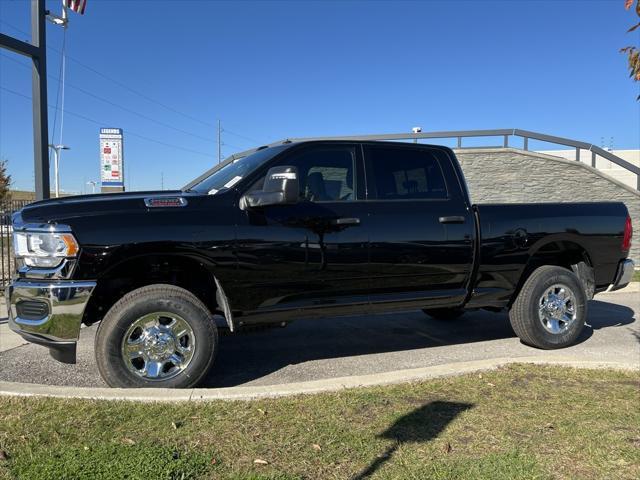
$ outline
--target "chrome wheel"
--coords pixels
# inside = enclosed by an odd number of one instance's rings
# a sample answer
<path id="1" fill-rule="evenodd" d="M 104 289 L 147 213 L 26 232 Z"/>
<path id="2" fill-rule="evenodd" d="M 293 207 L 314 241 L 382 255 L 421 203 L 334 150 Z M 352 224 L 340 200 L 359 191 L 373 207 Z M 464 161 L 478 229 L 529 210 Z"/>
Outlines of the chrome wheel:
<path id="1" fill-rule="evenodd" d="M 189 324 L 180 316 L 174 313 L 162 312 L 155 312 L 146 315 L 133 322 L 128 329 L 122 341 L 121 352 L 122 359 L 129 370 L 138 376 L 148 380 L 167 380 L 179 374 L 188 366 L 192 359 L 195 351 L 195 335 Z"/>
<path id="2" fill-rule="evenodd" d="M 568 330 L 571 325 L 577 318 L 576 305 L 576 299 L 572 290 L 565 285 L 561 284 L 556 284 L 548 288 L 539 300 L 539 318 L 544 328 L 549 332 L 553 334 L 561 334 Z"/>

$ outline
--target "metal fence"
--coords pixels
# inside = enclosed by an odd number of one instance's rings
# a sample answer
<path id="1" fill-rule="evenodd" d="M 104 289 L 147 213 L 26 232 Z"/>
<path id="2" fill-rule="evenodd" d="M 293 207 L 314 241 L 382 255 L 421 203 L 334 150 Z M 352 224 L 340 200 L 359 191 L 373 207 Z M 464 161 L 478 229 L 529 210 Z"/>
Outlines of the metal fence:
<path id="1" fill-rule="evenodd" d="M 636 189 L 640 191 L 640 168 L 608 151 L 589 143 L 541 133 L 519 129 L 493 129 L 486 130 L 445 131 L 410 133 L 384 134 L 323 137 L 290 138 L 272 143 L 267 146 L 280 145 L 284 143 L 317 140 L 378 141 L 387 141 L 410 140 L 416 141 L 430 139 L 456 139 L 458 148 L 464 148 L 462 139 L 473 138 L 502 137 L 502 145 L 489 145 L 494 147 L 498 146 L 506 148 L 511 146 L 509 141 L 511 137 L 518 137 L 522 139 L 522 146 L 523 150 L 529 150 L 529 139 L 567 147 L 575 148 L 575 160 L 580 161 L 581 150 L 588 150 L 591 154 L 591 166 L 595 168 L 598 156 L 605 159 L 636 175 Z M 226 164 L 256 151 L 258 149 L 252 148 L 232 155 L 188 184 L 183 188 L 190 188 Z"/>
<path id="2" fill-rule="evenodd" d="M 0 202 L 0 290 L 5 288 L 10 281 L 14 271 L 14 263 L 12 251 L 12 235 L 13 231 L 11 223 L 11 218 L 14 212 L 18 211 L 23 207 L 32 202 L 28 200 L 8 200 Z"/>

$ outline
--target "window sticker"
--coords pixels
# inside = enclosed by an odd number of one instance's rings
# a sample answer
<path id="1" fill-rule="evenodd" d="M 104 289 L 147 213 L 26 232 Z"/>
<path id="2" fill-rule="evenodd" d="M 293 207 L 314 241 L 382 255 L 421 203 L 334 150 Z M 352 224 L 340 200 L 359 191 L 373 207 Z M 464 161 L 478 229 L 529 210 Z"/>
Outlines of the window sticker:
<path id="1" fill-rule="evenodd" d="M 243 178 L 242 176 L 235 176 L 228 182 L 224 185 L 224 188 L 231 188 Z"/>

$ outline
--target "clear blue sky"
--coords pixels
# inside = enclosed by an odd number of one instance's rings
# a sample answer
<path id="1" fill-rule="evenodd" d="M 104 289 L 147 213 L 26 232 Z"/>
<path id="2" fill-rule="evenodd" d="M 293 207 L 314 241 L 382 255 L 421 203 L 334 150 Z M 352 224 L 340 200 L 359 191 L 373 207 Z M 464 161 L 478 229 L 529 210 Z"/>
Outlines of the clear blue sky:
<path id="1" fill-rule="evenodd" d="M 86 181 L 99 179 L 98 132 L 99 126 L 124 128 L 127 185 L 133 190 L 159 188 L 163 171 L 165 188 L 179 187 L 216 162 L 215 125 L 218 118 L 223 122 L 224 155 L 289 136 L 311 136 L 409 131 L 416 124 L 427 130 L 522 128 L 597 143 L 614 136 L 614 148 L 640 148 L 640 105 L 635 99 L 640 88 L 628 78 L 625 58 L 618 49 L 637 40 L 640 32 L 624 33 L 636 18 L 623 8 L 623 0 L 572 1 L 272 2 L 89 0 L 85 16 L 73 14 L 67 36 L 67 73 L 66 110 L 97 122 L 65 114 L 63 142 L 73 149 L 63 154 L 61 172 L 63 190 L 81 192 Z M 7 90 L 31 96 L 29 62 L 6 50 L 0 56 L 0 157 L 8 159 L 15 189 L 33 189 L 31 102 Z M 0 0 L 0 31 L 25 38 L 17 29 L 29 32 L 29 2 L 25 0 Z M 49 74 L 58 77 L 62 30 L 49 24 Z M 58 81 L 49 78 L 49 105 L 55 105 Z M 70 86 L 74 85 L 129 110 L 108 104 Z M 46 2 L 52 11 L 60 11 L 60 0 Z M 188 149 L 184 150 L 146 140 L 140 136 Z M 49 126 L 53 128 L 55 109 L 50 108 Z M 120 82 L 115 84 L 85 66 Z"/>

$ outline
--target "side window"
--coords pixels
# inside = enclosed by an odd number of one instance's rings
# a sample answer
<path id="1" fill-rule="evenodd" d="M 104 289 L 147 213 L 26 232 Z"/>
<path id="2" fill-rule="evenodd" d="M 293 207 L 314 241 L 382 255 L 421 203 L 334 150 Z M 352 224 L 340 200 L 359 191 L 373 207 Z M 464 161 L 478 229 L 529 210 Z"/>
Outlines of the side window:
<path id="1" fill-rule="evenodd" d="M 355 199 L 354 177 L 355 151 L 354 147 L 317 147 L 300 152 L 282 160 L 281 164 L 295 166 L 298 170 L 301 200 L 318 202 L 323 201 L 350 201 Z"/>
<path id="2" fill-rule="evenodd" d="M 370 197 L 385 200 L 421 199 L 447 199 L 447 191 L 443 173 L 438 159 L 433 152 L 425 149 L 393 148 L 385 147 L 371 147 L 367 149 L 368 166 L 372 171 L 370 177 L 373 181 Z"/>

